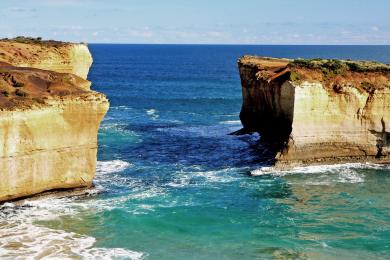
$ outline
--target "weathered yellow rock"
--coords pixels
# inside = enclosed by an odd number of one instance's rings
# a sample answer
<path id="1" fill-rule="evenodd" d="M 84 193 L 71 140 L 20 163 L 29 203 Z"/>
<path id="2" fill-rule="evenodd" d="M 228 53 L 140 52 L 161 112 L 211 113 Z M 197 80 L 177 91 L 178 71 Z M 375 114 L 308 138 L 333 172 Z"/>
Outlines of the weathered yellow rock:
<path id="1" fill-rule="evenodd" d="M 71 96 L 61 99 L 50 99 L 45 106 L 33 107 L 27 110 L 3 111 L 0 116 L 0 199 L 2 201 L 27 196 L 50 190 L 91 186 L 95 174 L 97 147 L 97 133 L 100 122 L 108 109 L 109 104 L 104 95 L 96 93 L 89 93 L 82 98 Z"/>
<path id="2" fill-rule="evenodd" d="M 21 68 L 0 62 L 0 202 L 33 195 L 46 191 L 61 189 L 87 187 L 91 186 L 95 174 L 97 147 L 97 134 L 100 123 L 109 108 L 109 102 L 104 95 L 90 90 L 90 82 L 73 74 L 57 72 L 32 68 Z M 63 64 L 68 64 L 62 68 L 68 71 L 75 71 L 87 73 L 89 68 L 84 68 L 85 64 L 73 60 L 70 64 L 66 58 Z M 45 69 L 62 70 L 54 64 L 62 64 L 59 60 L 51 64 L 48 60 L 44 63 Z M 36 45 L 30 46 L 24 46 L 31 51 Z M 0 52 L 4 52 L 0 43 Z M 38 61 L 32 64 L 37 67 Z M 30 63 L 20 64 L 24 66 Z"/>
<path id="3" fill-rule="evenodd" d="M 43 41 L 33 40 L 26 38 L 16 39 L 9 40 L 0 40 L 0 61 L 5 62 L 18 67 L 28 67 L 41 69 L 64 73 L 70 73 L 86 79 L 90 68 L 93 62 L 92 57 L 86 44 L 80 44 L 51 41 Z"/>
<path id="4" fill-rule="evenodd" d="M 291 61 L 283 59 L 276 59 L 253 57 L 246 56 L 239 61 L 239 65 L 243 89 L 243 105 L 240 117 L 244 127 L 243 132 L 259 132 L 263 140 L 276 145 L 276 165 L 283 167 L 288 166 L 312 163 L 327 163 L 356 161 L 363 162 L 390 162 L 390 66 L 376 63 L 326 60 L 322 61 Z"/>

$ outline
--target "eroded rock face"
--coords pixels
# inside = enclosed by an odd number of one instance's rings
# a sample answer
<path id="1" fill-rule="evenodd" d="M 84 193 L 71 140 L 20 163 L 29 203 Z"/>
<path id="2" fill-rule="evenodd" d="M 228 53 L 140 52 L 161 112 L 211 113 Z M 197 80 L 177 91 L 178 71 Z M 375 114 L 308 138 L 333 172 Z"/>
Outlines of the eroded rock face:
<path id="1" fill-rule="evenodd" d="M 86 44 L 78 44 L 53 41 L 44 41 L 32 40 L 28 38 L 17 39 L 7 40 L 0 40 L 0 62 L 5 62 L 18 67 L 28 67 L 64 73 L 70 73 L 86 79 L 91 65 L 93 61 L 90 53 Z"/>
<path id="2" fill-rule="evenodd" d="M 97 134 L 100 123 L 109 108 L 109 102 L 104 95 L 90 90 L 90 82 L 73 74 L 57 72 L 32 68 L 17 67 L 2 63 L 0 67 L 0 184 L 0 202 L 33 195 L 41 192 L 58 189 L 90 187 L 95 174 L 97 147 Z"/>
<path id="3" fill-rule="evenodd" d="M 386 163 L 390 161 L 390 66 L 378 63 L 326 60 L 296 61 L 245 56 L 239 60 L 239 66 L 243 89 L 243 104 L 240 117 L 244 127 L 243 132 L 259 132 L 263 140 L 272 143 L 276 148 L 276 165 L 282 167 L 314 163 L 328 163 L 358 161 L 363 162 L 369 161 Z"/>

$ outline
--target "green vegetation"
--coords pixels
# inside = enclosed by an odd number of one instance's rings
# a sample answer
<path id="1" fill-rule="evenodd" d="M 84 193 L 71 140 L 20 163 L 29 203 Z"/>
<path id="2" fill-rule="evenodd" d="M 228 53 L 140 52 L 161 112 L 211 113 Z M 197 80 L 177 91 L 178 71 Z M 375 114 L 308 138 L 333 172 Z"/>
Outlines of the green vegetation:
<path id="1" fill-rule="evenodd" d="M 14 83 L 13 81 L 13 87 L 18 88 L 20 88 L 24 86 L 24 83 L 15 81 Z"/>
<path id="2" fill-rule="evenodd" d="M 368 92 L 369 93 L 373 93 L 375 91 L 376 87 L 375 85 L 369 82 L 364 81 L 364 82 L 361 83 L 362 86 L 364 90 Z"/>
<path id="3" fill-rule="evenodd" d="M 31 37 L 29 37 L 19 36 L 12 39 L 6 38 L 0 39 L 0 41 L 14 42 L 28 44 L 37 44 L 47 46 L 47 45 L 57 47 L 58 47 L 67 44 L 59 41 L 49 40 L 44 40 L 40 37 L 35 37 L 37 38 Z"/>
<path id="4" fill-rule="evenodd" d="M 67 74 L 63 76 L 62 81 L 62 82 L 70 84 L 72 84 L 74 80 L 73 76 L 69 75 L 71 74 Z"/>
<path id="5" fill-rule="evenodd" d="M 299 82 L 301 79 L 300 75 L 294 71 L 292 71 L 290 75 L 290 80 L 294 82 Z"/>
<path id="6" fill-rule="evenodd" d="M 19 89 L 18 89 L 15 91 L 15 95 L 22 97 L 26 97 L 29 95 L 27 93 Z"/>
<path id="7" fill-rule="evenodd" d="M 373 72 L 390 73 L 390 65 L 372 61 L 354 61 L 348 60 L 326 59 L 322 59 L 316 58 L 318 59 L 297 59 L 291 62 L 290 67 L 298 67 L 310 69 L 318 69 L 322 70 L 326 74 L 333 74 L 337 75 L 342 74 L 347 71 L 358 72 Z"/>
<path id="8" fill-rule="evenodd" d="M 6 97 L 8 97 L 10 93 L 6 90 L 2 90 L 1 93 L 2 94 Z"/>
<path id="9" fill-rule="evenodd" d="M 5 40 L 9 40 L 14 41 L 20 43 L 31 43 L 29 44 L 33 43 L 35 44 L 40 43 L 42 42 L 42 38 L 40 37 L 35 38 L 31 37 L 17 36 L 19 37 L 16 37 L 12 39 L 2 39 Z"/>

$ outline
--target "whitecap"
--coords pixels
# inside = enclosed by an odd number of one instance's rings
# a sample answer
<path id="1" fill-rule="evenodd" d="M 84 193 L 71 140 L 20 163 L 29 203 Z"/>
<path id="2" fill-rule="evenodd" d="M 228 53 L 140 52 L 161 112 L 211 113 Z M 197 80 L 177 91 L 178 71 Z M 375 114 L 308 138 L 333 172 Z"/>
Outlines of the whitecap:
<path id="1" fill-rule="evenodd" d="M 309 179 L 303 182 L 309 185 L 329 185 L 333 183 L 359 183 L 364 182 L 365 174 L 359 170 L 366 169 L 390 169 L 390 165 L 385 165 L 369 163 L 344 163 L 346 164 L 322 165 L 317 165 L 297 167 L 287 170 L 279 170 L 272 167 L 264 167 L 251 171 L 251 175 L 254 176 L 270 175 L 275 176 L 291 176 L 301 174 L 307 174 L 307 177 L 315 176 L 315 180 Z M 299 182 L 302 183 L 302 180 Z"/>
<path id="2" fill-rule="evenodd" d="M 110 161 L 98 161 L 97 164 L 96 173 L 99 174 L 108 174 L 110 173 L 121 172 L 132 166 L 132 164 L 128 162 L 120 160 L 114 160 Z"/>
<path id="3" fill-rule="evenodd" d="M 125 128 L 128 126 L 126 124 L 116 123 L 112 123 L 104 122 L 100 127 L 100 131 L 108 132 L 109 133 L 115 133 L 125 135 L 137 136 L 138 135 L 134 132 Z"/>
<path id="4" fill-rule="evenodd" d="M 150 109 L 146 110 L 147 115 L 149 115 L 153 120 L 154 118 L 154 120 L 159 118 L 158 111 L 155 109 Z"/>
<path id="5" fill-rule="evenodd" d="M 220 124 L 231 125 L 241 125 L 241 121 L 239 120 L 226 120 L 228 121 L 224 121 L 220 122 Z"/>
<path id="6" fill-rule="evenodd" d="M 293 168 L 288 170 L 279 170 L 273 167 L 262 167 L 258 169 L 251 171 L 251 175 L 256 176 L 267 175 L 267 174 L 283 176 L 283 175 L 300 174 L 315 174 L 327 172 L 333 172 L 338 170 L 353 169 L 390 169 L 390 166 L 386 165 L 377 164 L 369 163 L 344 163 L 346 164 L 323 165 L 302 166 Z"/>
<path id="7" fill-rule="evenodd" d="M 364 176 L 351 169 L 344 169 L 339 172 L 337 181 L 343 183 L 359 183 L 364 182 Z"/>
<path id="8" fill-rule="evenodd" d="M 119 106 L 114 106 L 110 107 L 110 110 L 132 110 L 133 108 L 127 106 L 121 105 Z"/>
<path id="9" fill-rule="evenodd" d="M 240 180 L 242 176 L 237 174 L 238 168 L 228 168 L 217 170 L 202 171 L 200 168 L 196 167 L 194 169 L 199 168 L 195 171 L 188 171 L 178 172 L 170 183 L 168 183 L 168 186 L 178 188 L 189 186 L 201 186 L 206 184 L 204 183 L 228 183 Z"/>

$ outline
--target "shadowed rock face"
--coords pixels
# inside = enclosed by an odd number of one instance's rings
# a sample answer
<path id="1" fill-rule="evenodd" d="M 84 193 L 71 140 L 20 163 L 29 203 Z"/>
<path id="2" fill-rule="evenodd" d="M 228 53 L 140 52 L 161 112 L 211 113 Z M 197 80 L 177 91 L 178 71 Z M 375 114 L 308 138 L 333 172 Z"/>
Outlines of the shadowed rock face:
<path id="1" fill-rule="evenodd" d="M 326 163 L 358 161 L 390 162 L 390 146 L 389 142 L 390 130 L 390 66 L 372 62 L 363 62 L 328 60 L 295 60 L 277 59 L 246 56 L 239 60 L 239 68 L 242 82 L 243 102 L 240 118 L 244 127 L 240 132 L 259 132 L 263 141 L 270 143 L 276 147 L 276 165 L 282 167 L 313 163 Z"/>
<path id="2" fill-rule="evenodd" d="M 286 82 L 290 77 L 290 71 L 286 66 L 288 62 L 281 60 L 264 60 L 263 69 L 260 69 L 255 65 L 251 63 L 242 63 L 240 59 L 239 65 L 240 69 L 241 79 L 243 87 L 242 89 L 244 101 L 240 115 L 240 118 L 246 130 L 250 132 L 261 132 L 263 140 L 278 140 L 283 141 L 290 136 L 293 118 L 294 92 L 294 87 Z"/>
<path id="3" fill-rule="evenodd" d="M 54 72 L 48 63 L 44 69 L 18 67 L 2 62 L 0 66 L 0 195 L 0 201 L 5 201 L 32 195 L 49 190 L 85 187 L 91 186 L 95 174 L 97 147 L 97 134 L 100 123 L 109 108 L 109 102 L 104 95 L 90 90 L 90 82 L 74 74 Z M 49 52 L 55 52 L 49 44 L 44 43 Z M 55 64 L 53 70 L 58 70 Z"/>

